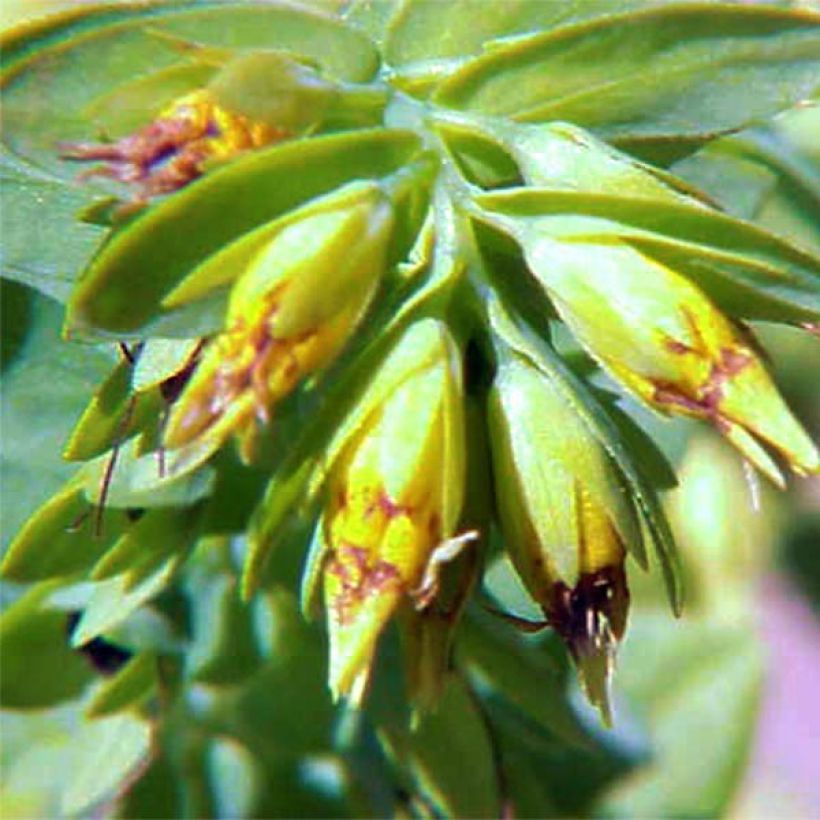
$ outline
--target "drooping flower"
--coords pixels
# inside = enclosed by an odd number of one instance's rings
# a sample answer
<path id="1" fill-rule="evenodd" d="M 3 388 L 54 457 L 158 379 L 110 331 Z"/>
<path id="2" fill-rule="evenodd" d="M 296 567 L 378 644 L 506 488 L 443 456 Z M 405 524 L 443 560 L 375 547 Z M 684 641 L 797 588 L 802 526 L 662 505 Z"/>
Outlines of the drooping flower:
<path id="1" fill-rule="evenodd" d="M 325 546 L 324 595 L 330 639 L 329 684 L 335 698 L 348 695 L 356 703 L 363 696 L 379 635 L 403 602 L 423 608 L 435 598 L 441 563 L 453 558 L 473 535 L 454 537 L 463 495 L 464 468 L 463 413 L 458 353 L 446 327 L 436 320 L 425 320 L 410 327 L 374 380 L 390 380 L 391 390 L 369 410 L 331 468 L 327 482 L 328 504 L 317 531 Z"/>
<path id="2" fill-rule="evenodd" d="M 243 459 L 251 461 L 258 424 L 268 424 L 274 404 L 288 394 L 301 379 L 329 363 L 340 351 L 365 312 L 377 288 L 385 265 L 394 220 L 392 203 L 375 182 L 349 185 L 320 206 L 307 206 L 304 212 L 295 214 L 255 256 L 232 289 L 224 330 L 209 343 L 195 372 L 173 408 L 164 435 L 165 446 L 174 449 L 205 435 L 218 444 L 234 431 L 240 435 Z"/>
<path id="3" fill-rule="evenodd" d="M 786 406 L 749 337 L 717 309 L 707 296 L 684 276 L 629 246 L 615 243 L 565 242 L 541 235 L 525 246 L 526 261 L 577 338 L 611 375 L 654 409 L 666 414 L 681 414 L 709 421 L 759 469 L 779 485 L 783 483 L 781 472 L 766 448 L 776 451 L 798 474 L 814 473 L 820 469 L 818 450 Z"/>
<path id="4" fill-rule="evenodd" d="M 602 446 L 555 382 L 526 359 L 514 353 L 501 363 L 490 395 L 489 422 L 498 508 L 506 548 L 528 591 L 543 610 L 547 624 L 562 637 L 576 663 L 586 694 L 608 724 L 611 720 L 608 691 L 616 647 L 625 631 L 629 600 L 625 569 L 626 548 L 641 541 L 639 523 L 619 472 Z"/>

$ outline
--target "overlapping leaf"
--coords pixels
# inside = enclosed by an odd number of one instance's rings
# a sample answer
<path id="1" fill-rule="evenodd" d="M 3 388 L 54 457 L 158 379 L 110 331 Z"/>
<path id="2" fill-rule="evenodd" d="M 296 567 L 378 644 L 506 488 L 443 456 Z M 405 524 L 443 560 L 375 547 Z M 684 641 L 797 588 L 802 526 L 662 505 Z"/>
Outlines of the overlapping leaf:
<path id="1" fill-rule="evenodd" d="M 818 55 L 820 51 L 820 19 L 811 12 L 726 4 L 666 4 L 659 7 L 544 31 L 505 44 L 466 64 L 438 88 L 433 98 L 439 105 L 508 117 L 525 122 L 569 121 L 593 129 L 609 140 L 628 141 L 667 140 L 671 138 L 701 138 L 764 118 L 815 92 L 818 86 Z"/>
<path id="2" fill-rule="evenodd" d="M 620 196 L 549 190 L 521 190 L 483 195 L 476 200 L 482 207 L 497 214 L 496 224 L 504 225 L 513 233 L 520 231 L 544 231 L 560 241 L 604 247 L 615 242 L 626 242 L 691 278 L 723 308 L 737 316 L 790 322 L 813 321 L 820 315 L 820 261 L 764 230 L 714 211 L 685 204 Z"/>
<path id="3" fill-rule="evenodd" d="M 374 130 L 286 144 L 246 157 L 203 178 L 148 211 L 118 232 L 95 258 L 72 297 L 67 320 L 70 329 L 97 328 L 115 333 L 135 333 L 158 316 L 162 297 L 208 257 L 255 228 L 273 220 L 311 198 L 328 192 L 353 179 L 373 179 L 397 169 L 418 149 L 414 135 L 404 132 Z M 221 309 L 179 322 L 174 335 L 201 335 L 221 325 Z"/>

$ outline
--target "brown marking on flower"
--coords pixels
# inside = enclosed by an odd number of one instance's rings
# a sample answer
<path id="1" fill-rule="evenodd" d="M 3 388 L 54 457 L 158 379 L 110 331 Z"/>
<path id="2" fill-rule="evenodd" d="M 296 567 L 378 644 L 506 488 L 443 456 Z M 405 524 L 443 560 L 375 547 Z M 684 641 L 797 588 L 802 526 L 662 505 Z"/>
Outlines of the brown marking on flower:
<path id="1" fill-rule="evenodd" d="M 432 543 L 436 543 L 441 540 L 441 519 L 438 513 L 432 512 L 428 520 L 427 528 Z"/>
<path id="2" fill-rule="evenodd" d="M 147 198 L 172 192 L 188 184 L 202 174 L 208 161 L 213 158 L 225 158 L 290 136 L 284 130 L 257 124 L 240 115 L 230 113 L 217 106 L 205 90 L 193 92 L 172 104 L 154 120 L 132 134 L 112 143 L 67 143 L 60 146 L 62 158 L 77 161 L 98 161 L 102 163 L 83 173 L 80 178 L 100 176 L 137 186 L 138 198 Z"/>
<path id="3" fill-rule="evenodd" d="M 666 338 L 664 341 L 664 345 L 670 352 L 681 355 L 693 352 L 693 349 L 688 345 L 678 340 L 670 338 Z"/>
<path id="4" fill-rule="evenodd" d="M 742 348 L 723 347 L 720 351 L 720 359 L 713 364 L 708 378 L 695 396 L 685 394 L 677 384 L 668 382 L 656 382 L 654 386 L 653 401 L 659 404 L 678 406 L 691 413 L 711 421 L 724 433 L 730 424 L 720 415 L 720 407 L 724 394 L 724 385 L 754 361 L 753 356 Z"/>
<path id="5" fill-rule="evenodd" d="M 328 565 L 327 571 L 338 578 L 341 584 L 341 590 L 334 598 L 332 603 L 339 625 L 348 625 L 354 620 L 357 610 L 368 597 L 379 594 L 392 587 L 401 588 L 402 582 L 398 568 L 394 565 L 378 557 L 374 562 L 366 549 L 351 544 L 343 544 L 338 549 Z"/>
<path id="6" fill-rule="evenodd" d="M 384 513 L 385 517 L 389 520 L 396 518 L 402 515 L 411 516 L 412 508 L 408 505 L 402 505 L 393 501 L 383 488 L 379 494 L 376 501 L 379 510 Z"/>
<path id="7" fill-rule="evenodd" d="M 600 649 L 609 632 L 616 642 L 621 639 L 625 631 L 629 597 L 625 571 L 623 565 L 613 565 L 581 576 L 573 589 L 562 582 L 555 583 L 552 588 L 549 603 L 544 609 L 547 622 L 561 636 L 576 659 L 596 649 Z"/>

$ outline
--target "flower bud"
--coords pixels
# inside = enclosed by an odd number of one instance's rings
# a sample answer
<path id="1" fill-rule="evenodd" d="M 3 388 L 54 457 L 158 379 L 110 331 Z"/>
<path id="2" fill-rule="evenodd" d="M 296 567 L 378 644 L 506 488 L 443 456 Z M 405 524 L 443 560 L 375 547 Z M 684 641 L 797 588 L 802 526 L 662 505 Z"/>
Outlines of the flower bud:
<path id="1" fill-rule="evenodd" d="M 394 378 L 397 361 L 407 368 L 384 399 L 369 410 L 331 467 L 327 482 L 328 504 L 319 526 L 325 549 L 324 594 L 330 640 L 329 684 L 335 698 L 348 695 L 357 703 L 363 696 L 379 635 L 399 607 L 408 601 L 423 609 L 436 597 L 440 565 L 454 556 L 471 535 L 452 538 L 462 504 L 464 473 L 464 437 L 461 380 L 457 350 L 445 326 L 431 319 L 412 325 L 375 378 Z"/>
<path id="2" fill-rule="evenodd" d="M 501 364 L 490 396 L 489 421 L 498 509 L 504 538 L 511 559 L 531 595 L 543 610 L 547 622 L 564 640 L 577 666 L 586 694 L 608 724 L 610 720 L 608 689 L 615 649 L 625 630 L 629 599 L 624 566 L 626 550 L 642 538 L 637 516 L 616 466 L 557 384 L 525 359 L 513 354 Z"/>
<path id="3" fill-rule="evenodd" d="M 233 431 L 241 434 L 243 459 L 250 461 L 258 423 L 269 423 L 272 406 L 291 391 L 300 379 L 324 366 L 337 355 L 361 319 L 378 286 L 385 264 L 394 221 L 392 204 L 376 184 L 359 184 L 347 187 L 321 208 L 308 206 L 307 213 L 290 220 L 255 256 L 232 288 L 224 331 L 211 341 L 184 392 L 174 406 L 165 433 L 165 446 L 174 449 L 204 435 L 221 442 Z"/>
<path id="4" fill-rule="evenodd" d="M 219 104 L 213 93 L 207 87 L 189 93 L 173 101 L 162 110 L 153 121 L 131 134 L 113 143 L 79 143 L 63 145 L 63 158 L 84 161 L 102 161 L 102 165 L 91 169 L 86 175 L 105 176 L 121 182 L 136 185 L 142 198 L 175 191 L 200 176 L 209 164 L 227 160 L 244 151 L 255 149 L 286 137 L 290 133 L 281 127 L 252 120 Z"/>
<path id="5" fill-rule="evenodd" d="M 559 314 L 579 340 L 612 376 L 660 413 L 685 415 L 710 421 L 743 455 L 777 484 L 783 484 L 782 474 L 764 446 L 776 450 L 797 473 L 812 473 L 820 469 L 820 458 L 813 443 L 786 406 L 749 339 L 687 278 L 627 245 L 560 242 L 540 235 L 525 247 L 528 264 L 549 294 Z"/>

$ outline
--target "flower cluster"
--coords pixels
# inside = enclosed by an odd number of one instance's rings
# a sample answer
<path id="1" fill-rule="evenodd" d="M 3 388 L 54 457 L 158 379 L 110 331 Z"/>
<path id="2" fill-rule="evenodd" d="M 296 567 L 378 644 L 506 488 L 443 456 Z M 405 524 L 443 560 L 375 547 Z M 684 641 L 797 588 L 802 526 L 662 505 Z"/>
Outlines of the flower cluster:
<path id="1" fill-rule="evenodd" d="M 820 472 L 819 451 L 783 401 L 750 332 L 691 271 L 698 267 L 669 261 L 681 250 L 650 211 L 663 207 L 696 223 L 719 218 L 680 185 L 570 126 L 521 125 L 488 117 L 435 120 L 434 108 L 398 95 L 384 115 L 393 126 L 319 137 L 318 148 L 277 147 L 219 174 L 125 226 L 101 252 L 77 299 L 122 306 L 130 297 L 116 277 L 141 271 L 163 218 L 178 229 L 203 197 L 226 195 L 220 206 L 236 209 L 215 241 L 201 234 L 177 256 L 143 303 L 146 329 L 176 319 L 213 290 L 228 298 L 218 326 L 190 333 L 168 367 L 123 399 L 118 424 L 102 396 L 83 419 L 104 419 L 108 436 L 74 437 L 71 453 L 111 453 L 101 474 L 110 482 L 120 443 L 134 435 L 136 462 L 153 447 L 163 464 L 158 507 L 194 504 L 167 485 L 200 467 L 233 438 L 243 464 L 273 468 L 274 476 L 249 528 L 250 575 L 275 539 L 270 531 L 303 499 L 318 505 L 303 597 L 322 600 L 329 639 L 329 685 L 334 698 L 363 702 L 382 638 L 394 620 L 404 641 L 410 693 L 417 705 L 430 705 L 448 672 L 453 629 L 479 573 L 490 532 L 497 530 L 508 558 L 545 618 L 534 624 L 500 613 L 527 629 L 549 627 L 564 641 L 589 701 L 611 722 L 609 683 L 631 604 L 627 572 L 630 557 L 646 568 L 646 541 L 655 544 L 677 606 L 673 543 L 653 486 L 618 426 L 616 401 L 570 369 L 550 341 L 551 323 L 561 322 L 611 383 L 663 415 L 682 415 L 710 423 L 757 469 L 781 486 L 786 464 L 799 475 Z M 386 95 L 328 79 L 283 52 L 254 52 L 226 59 L 209 84 L 172 102 L 141 130 L 114 143 L 70 145 L 65 157 L 106 163 L 90 172 L 134 184 L 144 197 L 176 191 L 218 163 L 288 137 L 303 136 L 327 120 L 361 126 Z M 297 391 L 307 408 L 304 439 L 269 464 L 259 438 L 272 430 L 277 406 Z M 517 166 L 515 190 L 481 192 L 447 153 L 470 144 L 475 178 L 504 172 L 481 147 L 494 141 Z M 685 246 L 695 262 L 722 263 L 712 224 Z M 777 280 L 772 301 L 796 322 L 814 314 Z M 626 205 L 641 216 L 639 228 L 600 213 L 623 187 Z M 264 193 L 237 203 L 247 181 L 258 178 Z M 765 266 L 750 256 L 747 290 Z M 488 491 L 480 503 L 468 496 L 482 479 Z M 786 260 L 804 256 L 768 238 Z M 801 267 L 793 290 L 810 289 Z M 490 260 L 506 253 L 502 278 Z M 279 197 L 282 179 L 300 192 Z M 479 376 L 464 362 L 477 350 Z M 133 363 L 138 372 L 145 361 L 141 345 Z M 204 202 L 211 223 L 220 207 Z M 732 223 L 751 245 L 747 225 Z M 475 128 L 462 144 L 452 135 Z"/>

